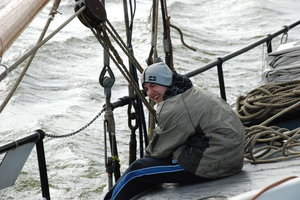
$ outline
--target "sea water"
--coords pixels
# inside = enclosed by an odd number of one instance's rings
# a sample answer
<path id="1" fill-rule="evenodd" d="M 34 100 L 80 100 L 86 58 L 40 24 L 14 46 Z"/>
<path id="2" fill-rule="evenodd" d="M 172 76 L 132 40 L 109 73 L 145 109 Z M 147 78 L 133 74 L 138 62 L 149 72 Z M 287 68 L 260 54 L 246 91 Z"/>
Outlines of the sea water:
<path id="1" fill-rule="evenodd" d="M 0 142 L 5 143 L 31 133 L 35 130 L 41 129 L 50 134 L 67 134 L 80 128 L 90 121 L 102 108 L 105 103 L 105 96 L 103 88 L 99 84 L 99 75 L 103 67 L 103 49 L 90 30 L 86 27 L 76 18 L 41 48 L 36 55 L 26 75 L 8 104 L 0 115 Z M 299 19 L 300 2 L 296 0 L 279 1 L 275 0 L 211 0 L 207 1 L 201 0 L 168 0 L 167 4 L 171 23 L 181 29 L 186 43 L 196 48 L 195 52 L 184 47 L 177 32 L 171 29 L 174 58 L 174 65 L 179 73 L 186 73 L 196 69 L 214 60 L 281 29 L 285 25 L 290 25 Z M 107 176 L 104 161 L 104 150 L 103 115 L 88 128 L 74 136 L 60 139 L 45 138 L 44 142 L 50 189 L 51 199 L 102 199 L 107 189 Z M 234 103 L 236 98 L 261 84 L 261 75 L 264 69 L 264 58 L 266 54 L 266 46 L 261 46 L 223 64 L 227 99 L 230 104 Z M 14 186 L 0 191 L 0 199 L 42 199 L 36 153 L 34 148 Z M 151 42 L 151 1 L 137 0 L 135 16 L 133 26 L 133 36 L 132 40 L 134 55 L 143 68 L 147 66 L 145 61 L 149 54 Z M 4 55 L 2 59 L 2 64 L 9 66 L 33 47 L 37 40 L 47 19 L 52 0 L 46 7 L 21 35 L 16 42 Z M 130 133 L 127 122 L 127 107 L 114 109 L 114 114 L 121 167 L 122 173 L 128 165 L 128 148 Z M 108 19 L 125 41 L 125 28 L 122 1 L 106 1 L 106 6 Z M 219 95 L 217 72 L 214 68 L 192 78 L 194 84 Z M 63 0 L 58 11 L 62 14 L 57 14 L 50 26 L 49 32 L 54 30 L 74 13 L 74 0 Z M 112 91 L 112 102 L 121 97 L 128 95 L 128 84 L 116 67 L 112 64 L 112 69 L 116 78 Z M 8 94 L 22 70 L 23 64 L 0 82 L 0 97 L 1 103 Z M 164 58 L 162 46 L 162 26 L 160 17 L 158 44 L 159 57 Z M 299 28 L 289 31 L 289 41 L 295 41 L 300 39 Z M 273 40 L 273 49 L 280 44 L 280 37 Z M 121 52 L 124 63 L 128 62 Z"/>

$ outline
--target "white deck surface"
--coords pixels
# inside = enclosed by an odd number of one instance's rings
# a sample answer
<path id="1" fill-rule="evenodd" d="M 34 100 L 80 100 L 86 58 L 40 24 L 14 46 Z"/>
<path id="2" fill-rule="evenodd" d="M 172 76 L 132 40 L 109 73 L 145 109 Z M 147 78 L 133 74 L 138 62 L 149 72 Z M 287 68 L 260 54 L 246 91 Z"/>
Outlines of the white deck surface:
<path id="1" fill-rule="evenodd" d="M 209 182 L 205 183 L 190 185 L 166 184 L 161 187 L 156 188 L 137 199 L 146 200 L 165 200 L 170 199 L 175 200 L 222 200 L 229 199 L 234 196 L 239 195 L 243 193 L 255 190 L 260 190 L 266 187 L 271 184 L 288 177 L 293 176 L 300 176 L 300 158 L 286 161 L 276 162 L 277 163 L 259 164 L 254 165 L 245 161 L 244 167 L 241 173 L 233 176 Z M 300 187 L 299 192 L 300 194 Z"/>

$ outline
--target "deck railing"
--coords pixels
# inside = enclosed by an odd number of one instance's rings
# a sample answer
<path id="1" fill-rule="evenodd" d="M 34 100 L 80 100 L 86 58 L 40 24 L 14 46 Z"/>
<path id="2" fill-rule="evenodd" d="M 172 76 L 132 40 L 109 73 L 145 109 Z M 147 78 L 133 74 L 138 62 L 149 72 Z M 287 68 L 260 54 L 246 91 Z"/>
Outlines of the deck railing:
<path id="1" fill-rule="evenodd" d="M 272 52 L 272 39 L 282 34 L 286 34 L 289 30 L 299 25 L 300 24 L 300 20 L 288 26 L 282 26 L 285 27 L 276 32 L 272 34 L 270 34 L 257 41 L 250 44 L 240 49 L 226 55 L 222 57 L 220 57 L 197 69 L 192 71 L 185 74 L 188 77 L 192 77 L 210 69 L 214 67 L 217 67 L 218 71 L 218 77 L 221 97 L 226 101 L 226 93 L 224 79 L 223 70 L 223 66 L 222 68 L 223 63 L 233 58 L 246 52 L 263 44 L 266 43 L 268 53 Z"/>
<path id="2" fill-rule="evenodd" d="M 13 185 L 25 163 L 34 145 L 36 146 L 38 163 L 39 169 L 42 194 L 44 200 L 50 200 L 50 196 L 48 180 L 45 155 L 44 150 L 43 140 L 45 136 L 45 132 L 41 130 L 37 130 L 32 134 L 26 136 L 11 142 L 9 142 L 0 146 L 0 154 L 6 154 L 1 161 L 0 159 L 0 174 L 2 174 L 0 182 L 0 189 L 12 186 Z"/>

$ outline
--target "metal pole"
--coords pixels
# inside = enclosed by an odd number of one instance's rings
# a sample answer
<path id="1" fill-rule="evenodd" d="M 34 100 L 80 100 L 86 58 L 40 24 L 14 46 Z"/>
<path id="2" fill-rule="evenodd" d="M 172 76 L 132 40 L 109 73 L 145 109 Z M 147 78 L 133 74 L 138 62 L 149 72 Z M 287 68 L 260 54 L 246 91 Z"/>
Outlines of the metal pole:
<path id="1" fill-rule="evenodd" d="M 42 195 L 46 200 L 50 200 L 50 196 L 48 180 L 46 163 L 45 154 L 44 150 L 43 139 L 46 133 L 41 130 L 37 130 L 37 133 L 39 133 L 40 137 L 37 142 L 36 145 L 37 155 L 39 168 L 41 185 L 42 191 Z"/>

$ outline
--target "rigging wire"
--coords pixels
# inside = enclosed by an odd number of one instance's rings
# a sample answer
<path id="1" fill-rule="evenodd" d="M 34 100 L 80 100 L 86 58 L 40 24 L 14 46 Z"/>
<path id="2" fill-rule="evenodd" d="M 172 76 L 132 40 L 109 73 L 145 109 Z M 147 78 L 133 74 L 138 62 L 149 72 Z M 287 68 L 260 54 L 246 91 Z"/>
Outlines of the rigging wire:
<path id="1" fill-rule="evenodd" d="M 49 17 L 41 34 L 35 47 L 21 58 L 15 63 L 10 67 L 8 69 L 6 74 L 17 67 L 20 64 L 24 61 L 30 56 L 29 60 L 28 61 L 22 71 L 20 75 L 17 79 L 13 87 L 0 106 L 0 114 L 6 106 L 9 101 L 13 95 L 26 73 L 38 49 L 52 37 L 59 31 L 55 32 L 52 32 L 55 34 L 50 34 L 44 41 L 43 39 L 46 33 L 53 18 L 57 12 L 57 8 L 59 7 L 60 1 L 61 0 L 55 0 L 53 4 Z M 1 77 L 0 76 L 0 81 L 1 79 L 5 77 Z"/>
<path id="2" fill-rule="evenodd" d="M 129 144 L 130 154 L 129 165 L 136 159 L 136 132 L 138 128 L 139 133 L 140 153 L 140 157 L 143 157 L 144 153 L 144 142 L 146 147 L 148 144 L 147 129 L 146 127 L 145 116 L 141 100 L 137 98 L 128 105 L 127 113 L 128 115 L 128 126 L 131 131 L 131 135 Z M 136 9 L 136 0 L 132 0 L 126 1 L 128 0 L 123 0 L 124 15 L 124 19 L 127 39 L 127 46 L 132 55 L 134 54 L 133 49 L 132 43 L 133 25 Z M 128 59 L 129 63 L 129 70 L 134 79 L 134 80 L 139 85 L 137 71 L 130 59 Z M 129 96 L 134 97 L 136 96 L 134 90 L 129 86 Z M 132 124 L 135 123 L 135 125 Z"/>
<path id="3" fill-rule="evenodd" d="M 184 46 L 191 50 L 196 51 L 198 50 L 196 48 L 189 45 L 184 41 L 183 34 L 181 30 L 181 29 L 174 25 L 170 23 L 170 27 L 171 27 L 177 30 L 180 35 L 181 41 Z"/>
<path id="4" fill-rule="evenodd" d="M 153 0 L 152 9 L 152 18 L 151 41 L 151 46 L 150 51 L 148 57 L 146 61 L 148 65 L 149 65 L 153 64 L 155 59 L 158 57 L 157 50 L 157 37 L 158 19 L 158 2 L 159 4 L 158 0 Z M 150 14 L 151 16 L 151 13 Z"/>
<path id="5" fill-rule="evenodd" d="M 139 71 L 141 74 L 143 70 L 143 69 L 135 58 L 127 47 L 123 40 L 122 39 L 109 21 L 110 20 L 106 19 L 99 24 L 94 28 L 88 21 L 85 17 L 86 16 L 81 16 L 80 20 L 84 23 L 83 24 L 89 27 L 99 42 L 109 55 L 119 70 L 133 89 L 152 115 L 156 118 L 155 111 L 149 104 L 145 98 L 144 94 L 140 91 L 139 87 L 132 76 L 129 72 L 124 63 L 122 59 L 119 55 L 117 51 L 111 43 L 110 39 L 107 33 L 107 31 L 110 35 L 128 57 L 133 64 Z"/>
<path id="6" fill-rule="evenodd" d="M 13 89 L 11 90 L 9 94 L 3 102 L 0 107 L 0 115 L 3 110 L 13 95 L 16 89 L 20 83 L 25 74 L 29 67 L 31 62 L 37 51 L 40 47 L 41 47 L 53 37 L 63 28 L 68 24 L 77 16 L 82 12 L 84 11 L 86 7 L 84 6 L 80 9 L 78 10 L 68 19 L 55 30 L 50 34 L 43 40 L 44 37 L 49 26 L 55 15 L 55 14 L 59 13 L 57 10 L 61 1 L 62 0 L 55 0 L 55 1 L 49 14 L 49 17 L 36 45 L 28 52 L 24 55 L 10 67 L 8 71 L 10 71 L 14 69 L 18 66 L 30 56 L 29 60 L 24 68 L 15 85 Z M 105 110 L 106 109 L 102 109 L 93 119 L 81 128 L 71 133 L 58 135 L 59 134 L 50 134 L 46 133 L 45 136 L 52 138 L 63 138 L 72 136 L 80 132 L 90 126 Z M 0 77 L 0 81 L 3 77 Z"/>
<path id="7" fill-rule="evenodd" d="M 163 43 L 165 55 L 165 61 L 166 63 L 172 71 L 174 71 L 173 58 L 173 54 L 172 43 L 170 35 L 170 18 L 168 15 L 166 0 L 161 0 L 161 9 L 163 25 Z"/>

